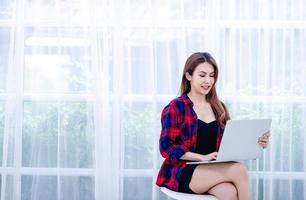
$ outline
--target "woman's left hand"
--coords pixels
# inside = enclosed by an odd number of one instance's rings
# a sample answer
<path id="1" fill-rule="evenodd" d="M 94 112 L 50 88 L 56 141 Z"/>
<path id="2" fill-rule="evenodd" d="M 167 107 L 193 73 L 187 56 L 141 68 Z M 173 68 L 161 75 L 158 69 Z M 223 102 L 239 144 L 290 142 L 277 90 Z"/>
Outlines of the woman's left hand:
<path id="1" fill-rule="evenodd" d="M 258 144 L 263 148 L 267 148 L 269 142 L 269 138 L 271 134 L 270 135 L 270 131 L 269 131 L 265 133 L 260 137 L 258 139 Z"/>

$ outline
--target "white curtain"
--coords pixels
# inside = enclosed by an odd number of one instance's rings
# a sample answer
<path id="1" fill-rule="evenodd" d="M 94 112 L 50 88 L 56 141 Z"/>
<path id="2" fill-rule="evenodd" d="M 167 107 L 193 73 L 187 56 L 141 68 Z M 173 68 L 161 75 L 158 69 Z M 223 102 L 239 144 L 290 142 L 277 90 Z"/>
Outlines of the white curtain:
<path id="1" fill-rule="evenodd" d="M 160 128 L 160 112 L 167 103 L 178 94 L 182 68 L 187 57 L 195 51 L 208 51 L 216 58 L 220 69 L 218 88 L 219 95 L 228 107 L 232 118 L 272 118 L 272 134 L 270 147 L 266 150 L 262 159 L 246 163 L 251 177 L 253 199 L 277 200 L 282 199 L 298 200 L 306 198 L 306 48 L 306 1 L 219 0 L 21 0 L 1 0 L 0 7 L 0 150 L 1 200 L 85 200 L 116 199 L 120 200 L 167 199 L 155 185 L 155 179 L 162 160 L 158 150 L 158 143 Z"/>

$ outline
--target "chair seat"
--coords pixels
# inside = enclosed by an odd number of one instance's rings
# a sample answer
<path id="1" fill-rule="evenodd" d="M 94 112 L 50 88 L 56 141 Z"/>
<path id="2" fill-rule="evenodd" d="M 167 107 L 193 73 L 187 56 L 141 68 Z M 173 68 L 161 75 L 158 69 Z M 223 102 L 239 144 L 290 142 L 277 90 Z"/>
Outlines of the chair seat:
<path id="1" fill-rule="evenodd" d="M 218 200 L 215 196 L 211 195 L 196 194 L 192 194 L 184 193 L 173 191 L 167 188 L 163 187 L 161 187 L 161 191 L 164 193 L 168 196 L 174 199 L 179 200 Z"/>

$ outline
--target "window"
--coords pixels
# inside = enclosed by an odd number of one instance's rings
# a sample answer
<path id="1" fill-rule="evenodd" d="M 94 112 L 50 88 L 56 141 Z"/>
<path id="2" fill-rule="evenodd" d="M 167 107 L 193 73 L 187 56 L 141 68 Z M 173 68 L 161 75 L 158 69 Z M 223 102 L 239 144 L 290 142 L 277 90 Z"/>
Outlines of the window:
<path id="1" fill-rule="evenodd" d="M 160 130 L 160 115 L 164 106 L 178 94 L 184 62 L 191 53 L 198 51 L 208 51 L 216 58 L 220 71 L 217 87 L 219 96 L 226 104 L 233 118 L 254 118 L 269 117 L 273 119 L 271 144 L 261 160 L 245 162 L 250 172 L 254 199 L 304 199 L 306 195 L 305 185 L 306 103 L 306 72 L 305 43 L 306 39 L 304 1 L 280 1 L 276 2 L 227 0 L 217 1 L 188 0 L 150 1 L 129 0 L 119 1 L 97 0 L 90 1 L 80 0 L 27 0 L 23 1 L 3 0 L 0 6 L 0 151 L 1 199 L 10 200 L 69 199 L 78 200 L 109 199 L 132 200 L 139 199 L 167 199 L 155 185 L 156 175 L 163 160 L 159 153 L 158 142 Z"/>

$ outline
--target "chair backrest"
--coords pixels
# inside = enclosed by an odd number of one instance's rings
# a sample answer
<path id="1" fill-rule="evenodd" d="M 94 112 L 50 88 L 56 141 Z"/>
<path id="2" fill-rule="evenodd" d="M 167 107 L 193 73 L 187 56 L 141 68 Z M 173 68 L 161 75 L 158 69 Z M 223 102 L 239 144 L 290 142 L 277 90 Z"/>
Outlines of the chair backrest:
<path id="1" fill-rule="evenodd" d="M 218 200 L 215 196 L 211 195 L 207 195 L 193 194 L 183 193 L 170 190 L 168 188 L 162 187 L 161 186 L 161 191 L 168 196 L 174 199 L 179 200 Z"/>

